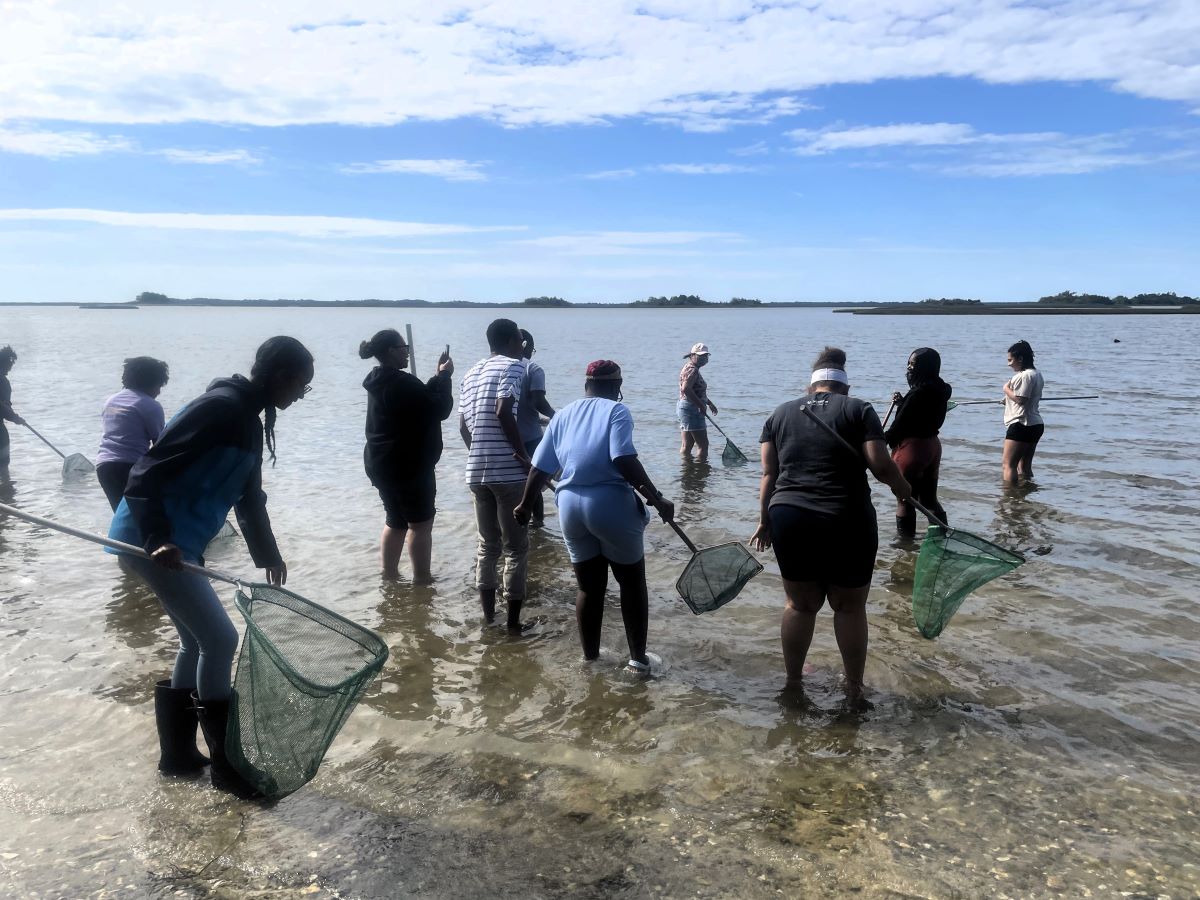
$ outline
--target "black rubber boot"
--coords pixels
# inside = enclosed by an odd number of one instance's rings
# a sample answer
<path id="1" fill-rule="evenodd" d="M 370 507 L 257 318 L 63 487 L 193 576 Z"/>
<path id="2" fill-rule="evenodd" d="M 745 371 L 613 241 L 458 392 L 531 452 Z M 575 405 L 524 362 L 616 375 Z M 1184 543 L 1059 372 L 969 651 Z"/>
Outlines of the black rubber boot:
<path id="1" fill-rule="evenodd" d="M 914 509 L 904 516 L 896 516 L 896 527 L 899 534 L 906 537 L 913 537 L 916 533 L 916 514 Z"/>
<path id="2" fill-rule="evenodd" d="M 160 749 L 159 771 L 167 775 L 186 775 L 198 773 L 210 762 L 198 749 L 196 744 L 198 719 L 192 702 L 190 689 L 173 689 L 169 679 L 155 683 L 154 703 L 156 723 Z"/>
<path id="3" fill-rule="evenodd" d="M 225 750 L 229 704 L 229 700 L 213 701 L 201 701 L 193 695 L 199 722 L 209 749 L 211 760 L 210 774 L 213 786 L 245 800 L 262 800 L 266 797 L 241 776 L 228 760 Z"/>

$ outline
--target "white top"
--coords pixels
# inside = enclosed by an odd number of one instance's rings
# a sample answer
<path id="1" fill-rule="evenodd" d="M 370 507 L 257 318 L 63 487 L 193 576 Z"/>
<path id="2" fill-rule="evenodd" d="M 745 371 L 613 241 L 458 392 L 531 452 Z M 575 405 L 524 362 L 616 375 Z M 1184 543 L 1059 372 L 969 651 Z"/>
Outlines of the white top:
<path id="1" fill-rule="evenodd" d="M 526 371 L 523 361 L 498 354 L 482 360 L 468 371 L 462 381 L 459 399 L 459 410 L 472 437 L 466 469 L 466 484 L 471 485 L 525 482 L 526 476 L 519 461 L 514 458 L 514 450 L 503 430 L 496 412 L 498 399 L 514 398 L 513 416 L 518 415 L 522 385 Z"/>
<path id="2" fill-rule="evenodd" d="M 1044 424 L 1039 411 L 1039 403 L 1042 396 L 1044 383 L 1042 374 L 1036 368 L 1029 368 L 1016 373 L 1010 379 L 1007 386 L 1018 396 L 1028 398 L 1024 404 L 1015 403 L 1006 394 L 1004 408 L 1004 425 L 1007 426 L 1018 423 L 1026 426 Z"/>

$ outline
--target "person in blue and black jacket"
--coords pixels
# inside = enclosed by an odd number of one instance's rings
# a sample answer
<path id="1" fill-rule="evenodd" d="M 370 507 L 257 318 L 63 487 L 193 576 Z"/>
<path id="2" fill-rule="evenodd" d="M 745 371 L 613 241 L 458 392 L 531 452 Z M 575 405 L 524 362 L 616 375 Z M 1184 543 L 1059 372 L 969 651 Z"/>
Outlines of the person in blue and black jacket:
<path id="1" fill-rule="evenodd" d="M 254 788 L 239 775 L 225 757 L 224 747 L 231 686 L 231 669 L 239 635 L 207 578 L 182 569 L 183 562 L 203 565 L 203 552 L 233 508 L 255 565 L 265 569 L 269 584 L 284 585 L 287 571 L 272 532 L 261 475 L 264 441 L 274 463 L 276 414 L 307 394 L 314 372 L 312 355 L 297 339 L 283 336 L 270 338 L 260 346 L 249 378 L 239 375 L 214 381 L 205 393 L 185 406 L 168 424 L 156 444 L 133 466 L 109 531 L 110 538 L 142 546 L 151 558 L 127 557 L 127 565 L 153 589 L 179 633 L 180 645 L 171 679 L 155 685 L 155 711 L 161 752 L 159 770 L 170 775 L 194 773 L 210 762 L 196 749 L 196 727 L 198 719 L 211 755 L 212 784 L 243 797 L 254 797 Z M 259 417 L 265 410 L 265 428 Z"/>

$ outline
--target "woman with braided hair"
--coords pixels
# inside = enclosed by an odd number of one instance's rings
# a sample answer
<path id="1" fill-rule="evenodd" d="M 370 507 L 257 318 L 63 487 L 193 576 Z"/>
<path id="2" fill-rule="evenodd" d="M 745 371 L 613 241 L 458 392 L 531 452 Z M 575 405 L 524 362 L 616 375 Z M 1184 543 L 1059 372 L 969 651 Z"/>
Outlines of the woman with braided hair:
<path id="1" fill-rule="evenodd" d="M 635 490 L 667 521 L 672 521 L 675 507 L 656 490 L 641 464 L 632 440 L 633 420 L 629 410 L 621 401 L 622 371 L 613 360 L 596 360 L 587 367 L 584 386 L 585 397 L 560 409 L 551 421 L 533 457 L 522 500 L 513 512 L 519 523 L 527 523 L 534 502 L 555 472 L 561 471 L 555 497 L 560 524 L 578 584 L 577 621 L 585 659 L 594 660 L 599 656 L 603 608 L 609 568 L 620 586 L 621 607 L 629 651 L 628 670 L 645 676 L 650 669 L 647 651 L 648 603 L 644 557 L 643 533 L 650 516 Z"/>
<path id="2" fill-rule="evenodd" d="M 213 785 L 242 797 L 256 797 L 253 787 L 241 777 L 224 755 L 225 737 L 231 689 L 231 669 L 239 635 L 207 578 L 183 569 L 181 563 L 203 564 L 204 547 L 215 537 L 233 507 L 254 563 L 265 570 L 268 584 L 284 585 L 287 573 L 271 528 L 261 476 L 264 444 L 274 464 L 276 413 L 307 395 L 314 371 L 312 354 L 295 338 L 283 336 L 268 339 L 258 349 L 250 378 L 239 375 L 217 380 L 174 417 L 148 452 L 133 466 L 108 534 L 114 539 L 144 547 L 150 558 L 126 557 L 126 564 L 154 591 L 179 634 L 180 644 L 171 678 L 155 685 L 155 714 L 161 752 L 159 770 L 168 776 L 195 773 L 210 761 L 196 750 L 197 718 L 211 755 L 211 776 Z"/>

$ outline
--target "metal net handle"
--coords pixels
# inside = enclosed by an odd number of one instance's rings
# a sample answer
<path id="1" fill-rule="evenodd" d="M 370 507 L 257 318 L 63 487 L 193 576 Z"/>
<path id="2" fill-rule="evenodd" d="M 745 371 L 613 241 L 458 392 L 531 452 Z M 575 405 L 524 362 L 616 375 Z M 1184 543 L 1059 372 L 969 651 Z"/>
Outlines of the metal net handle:
<path id="1" fill-rule="evenodd" d="M 31 523 L 110 548 L 124 554 L 150 560 L 150 556 L 143 548 L 59 523 L 24 511 L 5 504 L 0 503 L 0 512 L 19 518 Z M 243 579 L 209 568 L 185 562 L 181 565 L 184 570 L 215 580 L 238 586 L 244 583 Z"/>

